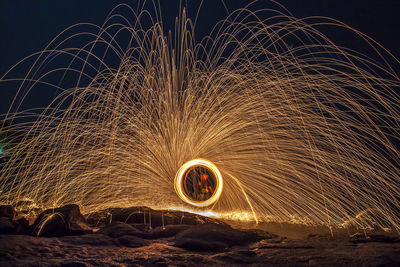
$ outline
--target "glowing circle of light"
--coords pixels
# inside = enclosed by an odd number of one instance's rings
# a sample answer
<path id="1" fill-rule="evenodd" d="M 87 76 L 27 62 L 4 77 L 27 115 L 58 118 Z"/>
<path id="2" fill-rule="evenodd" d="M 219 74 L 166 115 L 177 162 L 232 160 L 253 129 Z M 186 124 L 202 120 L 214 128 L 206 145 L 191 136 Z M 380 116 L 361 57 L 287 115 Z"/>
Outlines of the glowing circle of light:
<path id="1" fill-rule="evenodd" d="M 222 192 L 223 186 L 223 181 L 222 176 L 220 172 L 216 166 L 211 162 L 207 160 L 203 159 L 193 159 L 183 164 L 177 172 L 175 177 L 174 184 L 175 190 L 180 199 L 189 204 L 194 206 L 201 207 L 206 207 L 211 205 L 216 202 L 219 198 Z M 189 197 L 184 191 L 183 187 L 184 177 L 185 173 L 190 169 L 196 167 L 202 167 L 212 172 L 215 177 L 216 183 L 215 189 L 211 197 L 203 201 L 197 201 Z"/>

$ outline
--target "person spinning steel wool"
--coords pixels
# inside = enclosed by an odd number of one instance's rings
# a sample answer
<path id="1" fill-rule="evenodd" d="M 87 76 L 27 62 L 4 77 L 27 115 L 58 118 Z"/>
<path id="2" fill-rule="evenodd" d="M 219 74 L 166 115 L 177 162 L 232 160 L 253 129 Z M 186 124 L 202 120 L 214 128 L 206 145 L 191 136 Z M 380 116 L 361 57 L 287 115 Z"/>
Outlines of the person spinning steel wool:
<path id="1" fill-rule="evenodd" d="M 205 168 L 197 166 L 199 167 L 190 168 L 184 175 L 183 184 L 185 189 L 184 190 L 185 194 L 191 199 L 195 201 L 204 201 L 209 199 L 215 193 L 216 183 L 215 178 L 212 173 Z"/>
<path id="2" fill-rule="evenodd" d="M 214 191 L 211 185 L 208 184 L 208 180 L 209 176 L 210 175 L 202 173 L 204 174 L 200 174 L 200 181 L 198 183 L 199 189 L 200 187 L 200 192 L 203 194 L 208 194 L 206 195 L 213 194 Z"/>

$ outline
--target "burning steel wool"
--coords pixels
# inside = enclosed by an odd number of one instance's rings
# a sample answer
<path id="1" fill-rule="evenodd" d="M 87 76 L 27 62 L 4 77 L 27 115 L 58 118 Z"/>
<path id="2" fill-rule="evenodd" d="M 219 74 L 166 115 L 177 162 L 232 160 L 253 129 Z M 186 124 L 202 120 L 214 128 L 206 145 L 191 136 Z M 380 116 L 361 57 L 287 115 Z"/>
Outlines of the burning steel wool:
<path id="1" fill-rule="evenodd" d="M 400 174 L 399 133 L 400 115 L 399 78 L 386 59 L 399 63 L 372 39 L 336 21 L 322 18 L 298 19 L 274 10 L 238 10 L 216 25 L 208 37 L 196 42 L 194 35 L 195 23 L 188 18 L 184 9 L 176 22 L 175 31 L 166 34 L 160 14 L 143 11 L 122 16 L 118 11 L 129 8 L 123 5 L 114 9 L 103 25 L 81 24 L 66 29 L 43 50 L 20 62 L 0 79 L 1 84 L 15 81 L 13 69 L 27 62 L 33 62 L 19 82 L 19 90 L 1 129 L 8 159 L 2 163 L 0 182 L 0 202 L 12 204 L 29 212 L 74 203 L 80 205 L 84 214 L 112 207 L 147 206 L 154 208 L 191 210 L 197 212 L 209 212 L 217 216 L 262 221 L 307 223 L 339 226 L 350 223 L 360 227 L 374 226 L 400 228 Z M 355 51 L 334 44 L 317 29 L 321 24 L 351 31 L 365 42 L 378 57 L 373 59 Z M 54 89 L 54 100 L 41 110 L 23 110 L 19 108 L 44 87 Z M 270 13 L 269 19 L 260 19 L 260 13 Z M 55 58 L 61 58 L 64 64 L 55 66 Z M 21 135 L 10 134 L 16 128 Z"/>
<path id="2" fill-rule="evenodd" d="M 201 207 L 209 206 L 217 201 L 222 192 L 223 182 L 221 174 L 216 166 L 207 160 L 201 159 L 195 159 L 183 164 L 176 174 L 174 183 L 176 192 L 183 201 L 194 206 Z"/>

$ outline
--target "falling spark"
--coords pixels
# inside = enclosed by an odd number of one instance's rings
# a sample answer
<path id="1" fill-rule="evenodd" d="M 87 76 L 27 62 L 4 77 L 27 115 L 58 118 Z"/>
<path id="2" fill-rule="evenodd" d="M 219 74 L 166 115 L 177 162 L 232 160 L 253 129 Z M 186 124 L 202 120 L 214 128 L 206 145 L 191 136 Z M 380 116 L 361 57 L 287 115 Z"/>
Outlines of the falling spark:
<path id="1" fill-rule="evenodd" d="M 352 50 L 337 46 L 316 29 L 320 25 L 333 25 L 338 28 L 352 29 L 336 21 L 320 18 L 319 21 L 293 18 L 276 11 L 253 11 L 242 9 L 231 13 L 227 19 L 216 25 L 210 36 L 199 42 L 195 42 L 193 24 L 184 10 L 177 20 L 175 32 L 166 37 L 161 21 L 153 18 L 153 24 L 146 28 L 141 27 L 141 21 L 148 21 L 149 12 L 132 13 L 130 18 L 118 14 L 119 5 L 102 27 L 79 25 L 68 28 L 35 57 L 33 65 L 20 81 L 18 93 L 4 120 L 16 122 L 33 118 L 31 122 L 14 123 L 16 127 L 27 133 L 8 152 L 10 158 L 3 164 L 0 179 L 0 202 L 16 205 L 23 199 L 30 199 L 32 203 L 20 204 L 45 209 L 75 202 L 87 213 L 112 207 L 147 206 L 154 208 L 172 208 L 195 211 L 208 216 L 230 216 L 237 219 L 309 222 L 337 227 L 351 220 L 359 226 L 400 227 L 399 203 L 400 161 L 398 148 L 400 115 L 399 78 L 381 56 L 379 62 Z M 182 194 L 175 192 L 174 179 L 181 166 L 190 160 L 203 158 L 217 166 L 224 183 L 213 204 L 201 209 L 182 202 Z M 20 110 L 20 106 L 32 95 L 39 93 L 42 86 L 53 86 L 59 93 L 44 110 Z M 377 43 L 357 31 L 352 31 L 373 48 L 390 57 Z M 67 47 L 69 41 L 84 36 L 86 41 L 80 48 Z M 12 69 L 0 78 L 0 84 L 14 81 Z M 268 20 L 259 19 L 259 12 L 275 12 Z M 65 63 L 61 68 L 52 65 L 56 57 L 62 57 Z M 75 85 L 66 87 L 65 79 L 76 81 Z"/>

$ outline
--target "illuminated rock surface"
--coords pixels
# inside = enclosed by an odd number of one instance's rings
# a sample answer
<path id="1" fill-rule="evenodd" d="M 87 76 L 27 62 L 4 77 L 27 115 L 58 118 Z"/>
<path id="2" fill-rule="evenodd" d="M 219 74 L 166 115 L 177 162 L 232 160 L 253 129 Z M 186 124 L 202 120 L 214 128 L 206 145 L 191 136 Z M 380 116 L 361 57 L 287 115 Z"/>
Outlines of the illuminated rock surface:
<path id="1" fill-rule="evenodd" d="M 82 214 L 81 214 L 78 206 L 74 204 L 70 204 L 59 208 L 46 210 L 38 216 L 31 227 L 33 235 L 38 236 L 45 236 L 50 237 L 54 236 L 77 235 L 86 234 L 91 232 L 91 228 L 87 225 L 86 220 Z"/>

